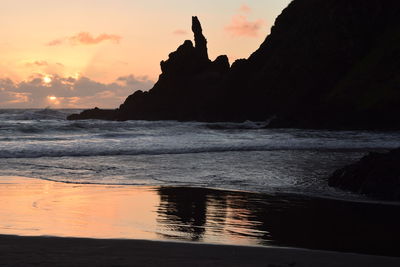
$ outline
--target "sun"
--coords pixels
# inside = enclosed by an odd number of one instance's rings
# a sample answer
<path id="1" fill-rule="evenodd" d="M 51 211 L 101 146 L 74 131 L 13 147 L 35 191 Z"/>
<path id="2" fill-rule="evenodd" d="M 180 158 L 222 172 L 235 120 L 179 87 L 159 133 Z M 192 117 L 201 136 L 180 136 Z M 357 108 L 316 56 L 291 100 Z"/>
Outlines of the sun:
<path id="1" fill-rule="evenodd" d="M 59 98 L 53 95 L 49 96 L 47 96 L 48 102 L 49 103 L 53 105 L 59 105 L 61 103 L 61 99 L 63 98 Z"/>
<path id="2" fill-rule="evenodd" d="M 46 84 L 50 84 L 52 81 L 51 77 L 49 76 L 44 76 L 43 78 L 43 82 Z"/>

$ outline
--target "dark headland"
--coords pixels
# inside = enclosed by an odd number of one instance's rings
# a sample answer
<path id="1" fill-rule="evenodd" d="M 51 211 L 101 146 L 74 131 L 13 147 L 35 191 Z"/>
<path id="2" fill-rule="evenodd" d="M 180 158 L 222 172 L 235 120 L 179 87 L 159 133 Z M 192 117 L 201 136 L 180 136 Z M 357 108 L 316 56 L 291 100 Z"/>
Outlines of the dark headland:
<path id="1" fill-rule="evenodd" d="M 396 0 L 350 0 L 346 1 L 330 0 L 293 0 L 277 19 L 270 34 L 257 50 L 247 59 L 236 60 L 230 67 L 227 56 L 219 56 L 213 62 L 209 59 L 207 51 L 207 41 L 203 34 L 199 20 L 193 16 L 192 28 L 195 42 L 187 40 L 161 64 L 162 73 L 153 88 L 147 92 L 137 91 L 130 95 L 118 109 L 112 110 L 93 109 L 84 111 L 80 114 L 71 115 L 69 119 L 143 120 L 218 121 L 243 121 L 247 120 L 262 121 L 274 118 L 270 126 L 277 127 L 355 129 L 400 129 L 400 17 L 400 2 Z"/>

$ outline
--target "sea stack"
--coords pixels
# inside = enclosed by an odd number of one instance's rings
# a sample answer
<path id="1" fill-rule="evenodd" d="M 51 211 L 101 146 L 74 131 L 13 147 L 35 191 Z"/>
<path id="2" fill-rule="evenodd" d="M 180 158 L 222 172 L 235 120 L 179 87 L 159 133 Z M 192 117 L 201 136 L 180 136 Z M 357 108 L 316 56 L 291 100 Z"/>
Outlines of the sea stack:
<path id="1" fill-rule="evenodd" d="M 192 29 L 194 36 L 194 43 L 190 40 L 184 41 L 175 52 L 170 53 L 167 60 L 160 62 L 161 72 L 159 79 L 152 89 L 147 92 L 137 91 L 130 95 L 118 109 L 106 111 L 99 109 L 93 109 L 84 111 L 80 114 L 75 114 L 68 117 L 69 120 L 90 119 L 101 119 L 104 115 L 104 119 L 121 120 L 177 120 L 181 121 L 196 120 L 200 121 L 209 120 L 215 120 L 217 114 L 212 106 L 219 105 L 213 101 L 218 94 L 218 90 L 221 86 L 221 81 L 230 68 L 229 60 L 225 55 L 217 57 L 215 61 L 211 61 L 208 56 L 207 41 L 203 33 L 202 27 L 198 18 L 195 15 L 192 19 Z"/>
<path id="2" fill-rule="evenodd" d="M 201 24 L 199 20 L 196 16 L 193 16 L 192 19 L 192 30 L 194 34 L 195 46 L 196 49 L 200 54 L 203 58 L 207 58 L 208 60 L 207 41 L 202 32 L 202 29 Z"/>

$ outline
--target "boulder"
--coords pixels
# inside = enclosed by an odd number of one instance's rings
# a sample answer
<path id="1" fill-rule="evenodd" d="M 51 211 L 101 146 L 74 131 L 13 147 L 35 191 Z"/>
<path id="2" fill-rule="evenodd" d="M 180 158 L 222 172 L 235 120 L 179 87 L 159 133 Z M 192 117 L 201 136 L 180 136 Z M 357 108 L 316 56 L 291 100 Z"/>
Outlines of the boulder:
<path id="1" fill-rule="evenodd" d="M 400 201 L 400 148 L 386 153 L 378 153 L 374 152 L 364 157 L 356 163 L 349 165 L 334 172 L 329 178 L 329 186 L 336 187 L 345 190 L 368 195 L 369 196 L 386 200 L 393 200 Z"/>

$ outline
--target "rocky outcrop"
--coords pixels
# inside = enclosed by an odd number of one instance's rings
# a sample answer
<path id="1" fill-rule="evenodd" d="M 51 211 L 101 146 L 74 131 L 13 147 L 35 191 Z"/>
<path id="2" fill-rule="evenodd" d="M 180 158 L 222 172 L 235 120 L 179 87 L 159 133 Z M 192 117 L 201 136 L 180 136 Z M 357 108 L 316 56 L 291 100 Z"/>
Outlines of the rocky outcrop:
<path id="1" fill-rule="evenodd" d="M 187 40 L 161 64 L 162 73 L 154 88 L 147 92 L 137 92 L 127 98 L 124 104 L 115 111 L 117 120 L 133 119 L 223 121 L 265 120 L 276 116 L 270 127 L 327 128 L 400 129 L 400 26 L 400 2 L 396 0 L 350 0 L 346 1 L 330 0 L 293 0 L 277 19 L 269 35 L 257 51 L 248 58 L 233 62 L 231 69 L 225 55 L 212 62 L 208 59 L 207 41 L 203 34 L 199 20 L 194 16 L 192 22 L 195 44 Z M 80 119 L 80 115 L 69 118 Z"/>
<path id="2" fill-rule="evenodd" d="M 111 117 L 117 120 L 206 120 L 206 114 L 211 114 L 213 111 L 209 108 L 216 91 L 219 87 L 223 77 L 230 70 L 230 66 L 227 56 L 219 56 L 215 61 L 211 61 L 208 57 L 207 42 L 203 34 L 201 25 L 197 17 L 192 17 L 192 28 L 194 35 L 195 45 L 191 40 L 186 40 L 176 51 L 171 53 L 167 61 L 161 61 L 160 65 L 162 72 L 157 82 L 149 92 L 137 91 L 128 97 L 122 105 L 112 114 L 108 113 L 107 119 Z M 95 115 L 95 118 L 99 118 L 101 110 L 85 111 L 78 115 L 72 115 L 68 119 L 88 119 L 91 115 Z"/>
<path id="3" fill-rule="evenodd" d="M 335 187 L 346 190 L 367 195 L 386 200 L 393 200 L 400 201 L 400 149 L 396 149 L 386 153 L 371 153 L 352 165 L 347 166 L 334 172 L 329 179 L 329 185 Z"/>
<path id="4" fill-rule="evenodd" d="M 202 32 L 202 29 L 201 24 L 197 17 L 193 16 L 195 17 L 192 17 L 192 30 L 194 34 L 195 46 L 196 49 L 201 56 L 201 57 L 209 59 L 208 58 L 207 41 Z"/>
<path id="5" fill-rule="evenodd" d="M 86 110 L 82 112 L 79 114 L 73 114 L 69 116 L 68 117 L 69 120 L 82 120 L 89 119 L 108 120 L 115 120 L 117 119 L 117 115 L 115 110 L 106 110 L 100 109 L 97 107 L 93 108 L 95 109 Z"/>

